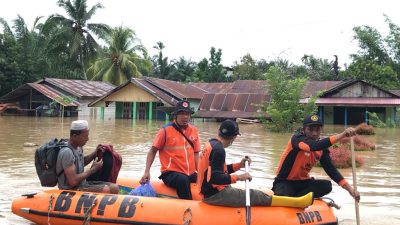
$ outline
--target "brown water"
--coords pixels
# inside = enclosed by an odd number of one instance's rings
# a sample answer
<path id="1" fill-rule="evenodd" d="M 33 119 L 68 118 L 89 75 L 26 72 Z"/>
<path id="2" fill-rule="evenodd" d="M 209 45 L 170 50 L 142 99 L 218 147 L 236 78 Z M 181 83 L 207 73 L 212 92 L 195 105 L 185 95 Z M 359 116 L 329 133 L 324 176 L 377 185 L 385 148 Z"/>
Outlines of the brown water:
<path id="1" fill-rule="evenodd" d="M 34 147 L 22 147 L 25 142 L 40 144 L 46 142 L 52 137 L 68 137 L 70 119 L 50 118 L 16 117 L 0 116 L 0 224 L 31 224 L 30 222 L 11 213 L 10 208 L 12 200 L 24 193 L 37 192 L 43 190 L 38 181 L 34 166 Z M 400 129 L 377 129 L 377 135 L 368 138 L 379 145 L 377 151 L 359 153 L 366 159 L 363 167 L 357 169 L 358 186 L 362 196 L 360 207 L 361 224 L 400 224 L 400 156 L 399 152 L 400 140 Z M 89 142 L 85 148 L 86 153 L 91 152 L 98 143 L 111 143 L 123 155 L 123 163 L 119 177 L 131 177 L 140 178 L 143 172 L 146 154 L 157 131 L 165 123 L 161 121 L 102 120 L 89 120 L 91 129 Z M 251 172 L 254 178 L 250 185 L 254 188 L 271 188 L 279 157 L 291 134 L 280 134 L 267 132 L 260 124 L 245 124 L 240 126 L 242 136 L 238 138 L 233 145 L 227 149 L 227 163 L 239 161 L 245 154 L 251 156 L 253 160 Z M 355 212 L 353 200 L 345 190 L 334 184 L 333 191 L 327 196 L 334 199 L 342 208 L 336 211 L 340 224 L 355 224 Z M 195 120 L 194 123 L 199 129 L 202 142 L 214 136 L 218 127 L 218 123 Z M 324 132 L 325 136 L 343 130 L 343 126 L 326 126 Z M 154 180 L 159 174 L 159 163 L 156 159 L 150 173 Z M 312 172 L 315 177 L 326 178 L 325 173 L 319 168 L 314 168 Z M 351 169 L 340 170 L 348 181 L 352 183 Z"/>

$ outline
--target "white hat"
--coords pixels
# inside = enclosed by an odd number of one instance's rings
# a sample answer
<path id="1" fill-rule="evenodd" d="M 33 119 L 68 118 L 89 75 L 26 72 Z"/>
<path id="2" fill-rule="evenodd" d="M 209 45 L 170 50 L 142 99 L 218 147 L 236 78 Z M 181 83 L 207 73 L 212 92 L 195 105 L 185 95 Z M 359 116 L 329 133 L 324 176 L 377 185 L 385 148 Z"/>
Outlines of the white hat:
<path id="1" fill-rule="evenodd" d="M 80 130 L 89 129 L 88 122 L 85 120 L 75 120 L 77 121 L 73 121 L 71 124 L 71 126 L 70 130 Z"/>

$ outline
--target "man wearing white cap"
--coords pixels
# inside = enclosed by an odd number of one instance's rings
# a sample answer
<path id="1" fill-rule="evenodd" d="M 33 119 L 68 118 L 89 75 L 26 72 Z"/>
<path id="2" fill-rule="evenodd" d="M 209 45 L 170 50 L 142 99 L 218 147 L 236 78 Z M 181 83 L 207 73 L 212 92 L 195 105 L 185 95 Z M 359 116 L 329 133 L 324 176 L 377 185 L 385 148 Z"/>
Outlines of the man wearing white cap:
<path id="1" fill-rule="evenodd" d="M 103 160 L 94 160 L 96 155 L 97 149 L 87 156 L 83 156 L 83 147 L 89 139 L 89 129 L 88 122 L 84 120 L 76 120 L 71 123 L 70 134 L 70 138 L 68 144 L 68 146 L 61 149 L 58 155 L 56 166 L 56 171 L 58 175 L 58 185 L 59 189 L 63 189 L 110 193 L 118 193 L 119 190 L 118 185 L 108 182 L 94 181 L 86 181 L 86 178 L 101 168 L 103 164 Z M 88 170 L 84 172 L 84 166 L 93 161 L 92 167 Z"/>

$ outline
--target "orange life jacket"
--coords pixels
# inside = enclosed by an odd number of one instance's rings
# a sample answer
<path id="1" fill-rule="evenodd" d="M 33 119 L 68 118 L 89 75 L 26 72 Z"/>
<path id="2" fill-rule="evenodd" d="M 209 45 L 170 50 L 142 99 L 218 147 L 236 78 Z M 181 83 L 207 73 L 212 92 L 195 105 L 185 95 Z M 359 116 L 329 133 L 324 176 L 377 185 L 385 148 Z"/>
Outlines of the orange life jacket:
<path id="1" fill-rule="evenodd" d="M 165 132 L 165 143 L 162 149 L 160 149 L 159 154 L 161 165 L 161 172 L 170 171 L 174 171 L 182 173 L 189 175 L 193 174 L 196 170 L 194 156 L 195 150 L 185 138 L 182 134 L 177 131 L 170 123 L 163 128 Z M 198 134 L 197 129 L 193 126 L 189 125 L 184 132 L 187 137 L 193 142 L 198 142 Z"/>
<path id="2" fill-rule="evenodd" d="M 201 190 L 202 184 L 204 181 L 204 175 L 207 170 L 206 181 L 209 182 L 211 178 L 211 172 L 212 172 L 210 164 L 210 156 L 213 149 L 212 144 L 211 146 L 210 142 L 206 142 L 201 153 L 199 157 L 198 168 L 197 186 L 200 192 Z M 216 185 L 212 184 L 213 187 L 218 189 L 218 191 L 219 191 L 230 185 Z M 224 162 L 224 173 L 228 173 L 226 162 Z"/>

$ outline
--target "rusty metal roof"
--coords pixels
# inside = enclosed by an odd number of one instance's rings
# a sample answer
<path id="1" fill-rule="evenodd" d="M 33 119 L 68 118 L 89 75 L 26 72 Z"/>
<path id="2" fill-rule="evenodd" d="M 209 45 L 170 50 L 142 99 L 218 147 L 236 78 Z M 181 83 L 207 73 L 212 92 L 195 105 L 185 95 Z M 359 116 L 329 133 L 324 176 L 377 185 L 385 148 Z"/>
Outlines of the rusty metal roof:
<path id="1" fill-rule="evenodd" d="M 79 102 L 72 97 L 64 94 L 54 89 L 47 85 L 35 83 L 28 83 L 29 87 L 30 86 L 47 97 L 55 101 L 64 106 L 79 106 L 80 104 Z"/>
<path id="2" fill-rule="evenodd" d="M 326 105 L 333 106 L 370 106 L 368 107 L 375 106 L 380 106 L 378 107 L 387 106 L 400 106 L 400 98 L 352 98 L 346 97 L 348 98 L 318 98 L 315 103 L 319 106 L 328 106 Z M 299 102 L 303 103 L 307 103 L 309 99 L 303 99 Z"/>
<path id="3" fill-rule="evenodd" d="M 150 84 L 162 90 L 167 91 L 171 94 L 181 99 L 201 99 L 206 92 L 206 91 L 189 84 L 185 84 L 180 82 L 150 77 L 144 77 L 142 78 Z"/>
<path id="4" fill-rule="evenodd" d="M 261 116 L 265 117 L 267 115 L 259 109 L 262 104 L 270 100 L 266 94 L 246 93 L 210 93 L 205 95 L 200 103 L 199 110 L 196 115 L 199 117 L 206 118 L 210 117 L 215 118 L 256 118 Z"/>
<path id="5" fill-rule="evenodd" d="M 71 96 L 65 93 L 63 93 L 49 86 L 44 84 L 34 83 L 28 83 L 21 86 L 9 93 L 1 97 L 2 102 L 3 101 L 12 101 L 19 97 L 30 93 L 30 90 L 34 89 L 35 90 L 49 98 L 59 103 L 64 106 L 78 106 L 80 105 L 78 101 L 77 101 Z"/>
<path id="6" fill-rule="evenodd" d="M 190 85 L 194 86 L 198 88 L 207 93 L 225 93 L 232 89 L 233 85 L 233 83 L 191 83 Z"/>
<path id="7" fill-rule="evenodd" d="M 151 83 L 150 84 L 148 80 L 145 76 L 141 78 L 133 78 L 125 83 L 121 85 L 99 98 L 92 102 L 87 105 L 90 107 L 95 106 L 97 103 L 107 99 L 107 97 L 116 92 L 120 90 L 129 84 L 132 83 L 143 89 L 147 92 L 153 96 L 158 99 L 167 106 L 175 106 L 176 104 L 180 99 L 170 93 L 168 89 L 166 90 L 163 89 Z"/>
<path id="8" fill-rule="evenodd" d="M 324 91 L 329 90 L 337 86 L 343 82 L 341 81 L 307 81 L 305 87 L 303 88 L 302 97 L 304 98 L 316 95 L 318 91 Z"/>
<path id="9" fill-rule="evenodd" d="M 195 86 L 202 90 L 203 90 L 208 93 L 257 93 L 261 94 L 266 93 L 266 81 L 264 80 L 238 80 L 231 83 L 191 83 L 192 86 Z"/>
<path id="10" fill-rule="evenodd" d="M 67 92 L 76 97 L 79 98 L 87 97 L 92 98 L 96 98 L 100 97 L 104 95 L 115 88 L 116 86 L 112 85 L 112 84 L 100 81 L 77 80 L 66 79 L 50 78 L 45 78 L 34 83 L 46 84 L 46 83 L 50 84 L 53 88 L 63 90 L 61 91 Z"/>

